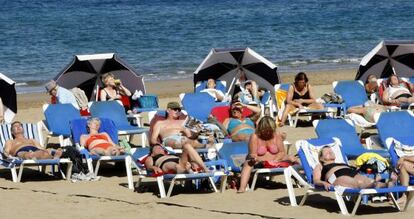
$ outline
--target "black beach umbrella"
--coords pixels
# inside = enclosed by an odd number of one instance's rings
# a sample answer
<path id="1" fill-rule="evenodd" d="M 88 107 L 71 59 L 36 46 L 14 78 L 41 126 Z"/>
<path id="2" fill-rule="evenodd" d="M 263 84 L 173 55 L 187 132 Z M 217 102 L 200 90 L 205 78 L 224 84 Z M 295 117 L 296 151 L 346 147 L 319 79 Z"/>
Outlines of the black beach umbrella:
<path id="1" fill-rule="evenodd" d="M 375 75 L 379 78 L 386 78 L 393 74 L 396 74 L 401 77 L 409 77 L 414 76 L 414 41 L 382 41 L 372 50 L 366 55 L 362 59 L 355 79 L 365 81 L 367 77 L 371 74 Z"/>
<path id="2" fill-rule="evenodd" d="M 143 80 L 143 76 L 138 74 L 136 70 L 129 66 L 114 53 L 107 54 L 81 55 L 76 55 L 70 64 L 60 73 L 54 79 L 59 85 L 68 89 L 77 87 L 85 91 L 85 94 L 93 101 L 95 97 L 97 87 L 103 87 L 103 84 L 101 80 L 101 76 L 106 73 L 110 73 L 114 74 L 115 78 L 121 79 L 122 83 L 126 87 L 132 92 L 136 90 L 141 90 L 145 95 L 145 88 Z"/>
<path id="3" fill-rule="evenodd" d="M 13 119 L 15 115 L 17 112 L 17 103 L 15 86 L 15 82 L 9 78 L 4 75 L 0 73 L 0 96 L 3 103 L 4 117 L 5 122 L 10 123 Z"/>
<path id="4" fill-rule="evenodd" d="M 247 78 L 247 79 L 256 81 L 259 87 L 263 87 L 271 91 L 274 97 L 274 85 L 280 83 L 280 79 L 277 70 L 277 66 L 265 58 L 249 48 L 237 49 L 215 49 L 213 48 L 194 73 L 194 85 L 200 81 L 208 80 L 210 78 L 218 80 L 223 80 L 227 82 L 227 88 L 228 92 L 232 91 L 234 82 L 239 76 L 241 70 L 243 70 Z"/>

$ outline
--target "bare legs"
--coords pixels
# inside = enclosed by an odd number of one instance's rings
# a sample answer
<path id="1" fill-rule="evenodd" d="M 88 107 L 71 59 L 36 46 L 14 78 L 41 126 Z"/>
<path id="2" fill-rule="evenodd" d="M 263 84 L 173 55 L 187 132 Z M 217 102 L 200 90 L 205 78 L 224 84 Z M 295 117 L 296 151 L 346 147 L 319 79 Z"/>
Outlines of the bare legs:
<path id="1" fill-rule="evenodd" d="M 241 193 L 246 191 L 246 189 L 253 167 L 252 165 L 251 167 L 247 161 L 243 164 L 243 166 L 241 174 L 240 185 L 238 192 Z"/>
<path id="2" fill-rule="evenodd" d="M 285 123 L 289 113 L 293 111 L 298 108 L 292 104 L 286 104 L 282 115 L 281 122 L 279 125 L 281 128 Z M 318 103 L 312 103 L 307 106 L 307 107 L 311 109 L 322 109 L 325 107 L 322 104 Z"/>
<path id="3" fill-rule="evenodd" d="M 361 189 L 378 187 L 380 188 L 388 186 L 384 183 L 379 183 L 374 180 L 364 176 L 358 174 L 355 177 L 343 176 L 337 178 L 334 183 L 335 186 L 338 185 L 346 187 L 355 188 L 359 188 Z"/>
<path id="4" fill-rule="evenodd" d="M 410 175 L 414 175 L 414 163 L 407 161 L 403 160 L 405 161 L 399 161 L 399 166 L 400 173 L 399 177 L 400 181 L 403 186 L 407 186 L 409 185 L 409 181 Z M 404 194 L 398 201 L 400 204 L 405 202 L 406 200 L 406 194 Z"/>
<path id="5" fill-rule="evenodd" d="M 123 153 L 125 153 L 124 152 L 123 148 L 115 147 L 110 147 L 106 149 L 100 148 L 94 148 L 90 150 L 91 154 L 105 156 L 117 156 Z"/>
<path id="6" fill-rule="evenodd" d="M 38 151 L 28 152 L 20 152 L 16 155 L 20 158 L 25 159 L 51 159 L 54 157 L 48 152 L 50 151 L 44 150 L 36 150 Z M 58 156 L 58 154 L 55 154 L 55 156 Z M 61 156 L 61 151 L 60 154 Z"/>

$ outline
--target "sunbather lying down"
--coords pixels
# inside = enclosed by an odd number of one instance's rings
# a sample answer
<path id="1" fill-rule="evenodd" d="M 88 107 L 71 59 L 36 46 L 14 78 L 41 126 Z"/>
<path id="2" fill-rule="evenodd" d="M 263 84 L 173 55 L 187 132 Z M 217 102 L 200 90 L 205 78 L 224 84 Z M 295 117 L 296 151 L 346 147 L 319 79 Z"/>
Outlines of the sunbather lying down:
<path id="1" fill-rule="evenodd" d="M 321 150 L 319 154 L 319 158 L 320 164 L 317 165 L 313 171 L 314 181 L 315 185 L 324 186 L 327 191 L 331 185 L 338 186 L 342 186 L 350 188 L 357 188 L 361 189 L 370 188 L 378 188 L 387 187 L 387 183 L 380 182 L 381 178 L 371 179 L 364 175 L 360 175 L 356 169 L 346 164 L 340 163 L 335 163 L 335 154 L 329 146 L 324 146 Z M 396 176 L 393 176 L 393 181 L 396 180 Z M 389 181 L 389 185 L 393 184 Z"/>
<path id="2" fill-rule="evenodd" d="M 196 170 L 200 170 L 203 172 L 207 172 L 208 170 L 204 163 L 199 155 L 191 145 L 187 144 L 183 146 L 183 151 L 180 157 L 175 155 L 169 155 L 165 150 L 160 144 L 157 144 L 153 146 L 152 145 L 149 156 L 145 161 L 145 165 L 148 170 L 154 172 L 155 174 L 170 173 L 190 173 Z"/>
<path id="3" fill-rule="evenodd" d="M 110 156 L 119 155 L 124 153 L 124 149 L 115 144 L 110 137 L 106 132 L 99 133 L 98 131 L 100 127 L 101 121 L 97 118 L 90 118 L 87 123 L 89 134 L 83 134 L 80 139 L 80 144 L 89 150 L 91 154 L 97 155 Z"/>
<path id="4" fill-rule="evenodd" d="M 39 142 L 33 139 L 28 139 L 24 136 L 24 132 L 23 127 L 21 123 L 17 121 L 12 123 L 11 128 L 11 132 L 14 139 L 8 140 L 5 144 L 4 152 L 7 156 L 11 156 L 18 157 L 24 159 L 48 159 L 57 158 L 61 157 L 62 153 L 61 149 L 57 150 L 47 150 L 42 147 Z"/>

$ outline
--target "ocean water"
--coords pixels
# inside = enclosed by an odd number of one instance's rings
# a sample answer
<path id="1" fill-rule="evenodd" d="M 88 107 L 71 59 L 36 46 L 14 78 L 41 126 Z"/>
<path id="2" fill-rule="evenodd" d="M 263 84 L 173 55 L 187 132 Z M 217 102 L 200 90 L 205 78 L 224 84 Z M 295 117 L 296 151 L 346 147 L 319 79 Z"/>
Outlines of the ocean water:
<path id="1" fill-rule="evenodd" d="M 356 69 L 361 58 L 383 39 L 393 39 L 404 40 L 413 39 L 414 2 L 408 0 L 380 1 L 372 0 L 359 1 L 327 0 L 273 0 L 202 0 L 198 1 L 190 0 L 168 1 L 125 0 L 111 1 L 107 0 L 37 1 L 2 1 L 0 21 L 0 71 L 17 82 L 19 92 L 42 90 L 41 85 L 55 76 L 73 59 L 72 55 L 115 52 L 128 63 L 144 75 L 146 80 L 154 80 L 192 77 L 192 73 L 212 48 L 230 48 L 249 47 L 279 66 L 279 72 L 347 68 Z"/>

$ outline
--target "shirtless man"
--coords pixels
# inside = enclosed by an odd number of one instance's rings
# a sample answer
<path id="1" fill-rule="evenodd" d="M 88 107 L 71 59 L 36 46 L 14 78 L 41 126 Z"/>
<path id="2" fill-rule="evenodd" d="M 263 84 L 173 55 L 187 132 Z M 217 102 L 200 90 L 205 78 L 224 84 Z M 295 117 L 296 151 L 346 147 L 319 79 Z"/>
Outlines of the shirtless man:
<path id="1" fill-rule="evenodd" d="M 176 149 L 181 148 L 186 144 L 188 144 L 194 147 L 204 147 L 205 145 L 195 140 L 190 139 L 192 135 L 191 131 L 187 128 L 184 127 L 185 120 L 179 118 L 181 112 L 181 108 L 179 102 L 169 102 L 167 105 L 167 119 L 165 120 L 156 122 L 150 140 L 152 146 L 158 143 L 158 137 L 160 136 L 162 139 L 162 145 L 171 147 Z"/>
<path id="2" fill-rule="evenodd" d="M 18 157 L 24 159 L 50 159 L 55 158 L 55 159 L 59 158 L 62 154 L 62 150 L 57 150 L 49 151 L 43 148 L 38 141 L 32 139 L 28 139 L 24 136 L 24 132 L 22 124 L 17 121 L 12 123 L 11 128 L 11 132 L 14 139 L 6 141 L 4 151 L 5 155 L 8 156 Z"/>

